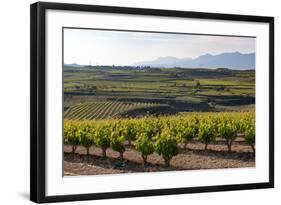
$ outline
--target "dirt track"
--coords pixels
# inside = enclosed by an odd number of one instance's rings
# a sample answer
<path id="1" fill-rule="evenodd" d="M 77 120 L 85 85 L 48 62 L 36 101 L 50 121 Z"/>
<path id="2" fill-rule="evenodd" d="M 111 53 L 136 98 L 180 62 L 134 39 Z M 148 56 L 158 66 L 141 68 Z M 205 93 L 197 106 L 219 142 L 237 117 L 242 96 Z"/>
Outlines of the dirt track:
<path id="1" fill-rule="evenodd" d="M 235 143 L 232 147 L 232 152 L 228 154 L 226 145 L 221 144 L 213 145 L 209 145 L 207 151 L 204 151 L 204 145 L 200 143 L 193 144 L 188 144 L 188 150 L 181 150 L 181 153 L 174 157 L 171 161 L 171 166 L 167 168 L 164 165 L 163 158 L 155 153 L 148 156 L 148 165 L 143 166 L 141 156 L 133 149 L 127 146 L 123 161 L 118 160 L 119 153 L 109 149 L 107 151 L 107 158 L 105 159 L 101 157 L 101 149 L 95 146 L 91 147 L 89 159 L 86 156 L 86 150 L 82 147 L 78 147 L 74 157 L 71 153 L 71 147 L 67 145 L 64 146 L 64 175 L 70 176 L 73 175 L 85 175 L 108 174 L 118 173 L 139 172 L 167 171 L 172 170 L 183 170 L 206 169 L 231 168 L 255 167 L 255 156 L 251 149 L 251 147 L 240 143 Z"/>

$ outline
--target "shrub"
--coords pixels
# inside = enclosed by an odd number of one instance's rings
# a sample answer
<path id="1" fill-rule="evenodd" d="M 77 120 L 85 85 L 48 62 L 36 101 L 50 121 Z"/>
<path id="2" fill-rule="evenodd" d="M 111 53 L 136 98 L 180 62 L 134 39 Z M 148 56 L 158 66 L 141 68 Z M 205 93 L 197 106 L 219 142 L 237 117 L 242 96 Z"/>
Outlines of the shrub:
<path id="1" fill-rule="evenodd" d="M 152 143 L 146 133 L 143 133 L 138 136 L 134 144 L 135 145 L 135 149 L 139 152 L 140 152 L 143 160 L 143 163 L 146 164 L 147 162 L 147 156 L 153 153 L 154 151 L 154 147 Z"/>
<path id="2" fill-rule="evenodd" d="M 80 144 L 80 138 L 76 136 L 77 131 L 77 127 L 73 125 L 68 125 L 70 126 L 65 126 L 64 128 L 64 132 L 65 142 L 70 145 L 72 146 L 72 154 L 74 154 L 78 145 Z"/>
<path id="3" fill-rule="evenodd" d="M 250 124 L 249 124 L 246 129 L 245 132 L 245 139 L 246 143 L 250 145 L 251 146 L 254 153 L 255 153 L 255 126 L 254 122 Z"/>
<path id="4" fill-rule="evenodd" d="M 124 143 L 125 141 L 125 137 L 120 133 L 122 132 L 118 130 L 114 130 L 111 132 L 110 141 L 110 147 L 114 150 L 120 153 L 120 159 L 123 160 L 123 154 L 125 151 L 125 147 Z"/>
<path id="5" fill-rule="evenodd" d="M 237 135 L 237 127 L 235 122 L 230 120 L 225 120 L 221 122 L 218 127 L 218 132 L 220 136 L 226 140 L 226 143 L 228 148 L 228 152 L 231 152 L 231 146 L 234 140 L 236 139 Z"/>
<path id="6" fill-rule="evenodd" d="M 153 137 L 155 137 L 157 133 L 156 134 L 156 130 L 154 126 L 154 122 L 152 120 L 148 119 L 146 119 L 142 124 L 142 128 L 141 132 L 147 133 L 145 134 L 150 138 L 148 139 L 153 139 Z"/>
<path id="7" fill-rule="evenodd" d="M 136 127 L 134 123 L 129 121 L 125 121 L 122 125 L 122 134 L 128 142 L 128 143 L 131 147 L 132 141 L 134 141 L 136 139 L 137 131 Z"/>
<path id="8" fill-rule="evenodd" d="M 81 125 L 83 126 L 80 126 L 76 133 L 76 135 L 80 140 L 80 145 L 81 145 L 86 148 L 86 152 L 88 158 L 89 155 L 89 151 L 90 147 L 94 144 L 94 139 L 93 132 L 94 132 L 93 130 L 94 128 L 87 125 L 88 126 Z"/>
<path id="9" fill-rule="evenodd" d="M 254 116 L 253 113 L 247 113 L 241 118 L 243 119 L 239 119 L 238 126 L 239 124 L 238 128 L 238 132 L 240 132 L 244 134 L 244 136 L 247 129 L 248 129 L 249 125 L 254 124 L 255 124 Z"/>
<path id="10" fill-rule="evenodd" d="M 96 129 L 95 136 L 95 142 L 97 146 L 101 147 L 102 151 L 102 155 L 104 159 L 106 156 L 106 151 L 108 147 L 109 149 L 110 145 L 110 130 L 108 126 L 100 126 Z"/>
<path id="11" fill-rule="evenodd" d="M 178 142 L 177 142 L 176 138 L 171 136 L 170 131 L 164 130 L 161 134 L 157 139 L 155 145 L 155 150 L 158 154 L 162 156 L 165 162 L 165 166 L 168 167 L 173 156 L 175 156 L 179 153 L 179 149 L 177 145 Z"/>
<path id="12" fill-rule="evenodd" d="M 197 135 L 198 133 L 198 128 L 196 122 L 197 121 L 190 120 L 186 122 L 179 125 L 177 131 L 178 131 L 177 138 L 184 143 L 184 149 L 187 149 L 187 145 L 190 141 L 191 143 Z"/>
<path id="13" fill-rule="evenodd" d="M 198 137 L 199 141 L 205 144 L 205 150 L 207 150 L 207 146 L 211 143 L 215 141 L 215 130 L 213 124 L 214 123 L 209 120 L 206 122 L 202 122 L 199 127 Z"/>

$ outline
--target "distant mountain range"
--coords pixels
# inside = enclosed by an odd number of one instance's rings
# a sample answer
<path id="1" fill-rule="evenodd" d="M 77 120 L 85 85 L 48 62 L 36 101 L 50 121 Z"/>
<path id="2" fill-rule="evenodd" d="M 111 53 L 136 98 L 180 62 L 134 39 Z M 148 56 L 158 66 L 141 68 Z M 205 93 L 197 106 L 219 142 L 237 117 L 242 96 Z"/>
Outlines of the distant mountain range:
<path id="1" fill-rule="evenodd" d="M 74 63 L 70 64 L 64 64 L 64 66 L 71 67 L 84 67 L 84 65 L 76 64 L 77 63 Z"/>
<path id="2" fill-rule="evenodd" d="M 139 66 L 162 67 L 172 67 L 195 68 L 226 68 L 244 70 L 251 69 L 255 69 L 255 53 L 243 54 L 239 52 L 232 52 L 228 53 L 222 53 L 217 55 L 213 55 L 209 54 L 202 55 L 196 58 L 183 58 L 169 57 L 171 56 L 165 57 L 160 57 L 154 60 L 135 63 L 134 66 Z"/>

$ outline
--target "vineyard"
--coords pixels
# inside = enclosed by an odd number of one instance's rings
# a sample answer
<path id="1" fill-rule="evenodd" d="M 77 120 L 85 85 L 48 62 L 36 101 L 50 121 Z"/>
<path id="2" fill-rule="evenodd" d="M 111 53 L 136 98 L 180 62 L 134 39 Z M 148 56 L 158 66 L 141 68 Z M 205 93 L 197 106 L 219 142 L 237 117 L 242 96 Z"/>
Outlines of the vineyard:
<path id="1" fill-rule="evenodd" d="M 238 168 L 255 166 L 255 70 L 214 69 L 196 68 L 192 69 L 178 68 L 149 68 L 137 69 L 135 67 L 101 66 L 81 67 L 71 66 L 64 66 L 64 148 L 64 172 L 70 175 L 108 174 L 130 172 L 152 172 L 157 171 L 223 168 Z"/>
<path id="2" fill-rule="evenodd" d="M 64 142 L 72 147 L 72 153 L 75 153 L 77 146 L 81 146 L 85 148 L 87 155 L 89 155 L 89 149 L 94 145 L 100 148 L 104 159 L 106 156 L 108 147 L 119 153 L 119 159 L 123 161 L 123 156 L 127 146 L 133 147 L 141 156 L 145 165 L 150 154 L 156 153 L 163 158 L 164 165 L 168 167 L 172 158 L 180 153 L 181 147 L 187 150 L 187 145 L 197 141 L 205 145 L 203 149 L 208 150 L 208 145 L 212 144 L 216 144 L 218 140 L 223 140 L 227 148 L 228 152 L 232 152 L 232 145 L 238 136 L 244 139 L 244 146 L 250 146 L 255 153 L 255 114 L 253 111 L 249 112 L 232 112 L 210 113 L 192 113 L 173 116 L 151 117 L 146 117 L 139 119 L 119 119 L 97 120 L 86 120 L 82 121 L 78 119 L 94 119 L 93 116 L 97 116 L 101 119 L 114 109 L 103 109 L 103 114 L 93 114 L 99 111 L 103 104 L 95 104 L 96 112 L 93 108 L 92 114 L 83 111 L 82 105 L 76 108 L 77 112 L 76 118 L 69 116 L 69 118 L 79 120 L 65 120 L 64 125 Z M 85 109 L 92 109 L 91 105 L 83 105 Z M 115 106 L 125 106 L 125 104 L 116 104 Z M 107 105 L 102 107 L 110 107 L 110 101 Z"/>
<path id="3" fill-rule="evenodd" d="M 64 118 L 67 120 L 97 120 L 109 118 L 113 118 L 121 114 L 132 110 L 144 108 L 150 108 L 155 107 L 160 105 L 156 103 L 140 103 L 142 102 L 134 103 L 127 103 L 115 101 L 98 101 L 96 102 L 89 102 L 81 103 L 68 109 L 64 114 Z"/>

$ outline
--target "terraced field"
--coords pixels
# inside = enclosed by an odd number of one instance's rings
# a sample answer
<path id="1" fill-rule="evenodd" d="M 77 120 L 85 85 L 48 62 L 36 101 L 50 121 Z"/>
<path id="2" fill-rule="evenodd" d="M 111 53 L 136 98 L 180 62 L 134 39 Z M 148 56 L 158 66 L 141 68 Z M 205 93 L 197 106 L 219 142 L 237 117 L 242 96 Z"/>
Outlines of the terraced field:
<path id="1" fill-rule="evenodd" d="M 135 103 L 120 102 L 116 101 L 102 101 L 100 102 L 89 102 L 81 103 L 72 107 L 71 107 L 64 112 L 64 118 L 70 120 L 96 120 L 100 119 L 113 118 L 120 114 L 137 109 L 146 108 L 150 108 L 160 106 L 160 104 L 156 103 L 143 103 L 139 102 Z"/>

